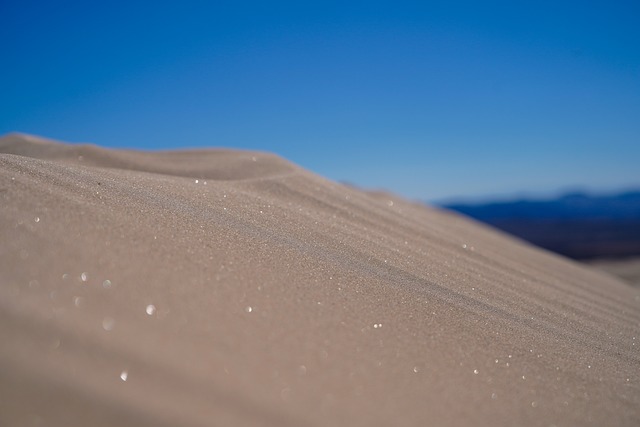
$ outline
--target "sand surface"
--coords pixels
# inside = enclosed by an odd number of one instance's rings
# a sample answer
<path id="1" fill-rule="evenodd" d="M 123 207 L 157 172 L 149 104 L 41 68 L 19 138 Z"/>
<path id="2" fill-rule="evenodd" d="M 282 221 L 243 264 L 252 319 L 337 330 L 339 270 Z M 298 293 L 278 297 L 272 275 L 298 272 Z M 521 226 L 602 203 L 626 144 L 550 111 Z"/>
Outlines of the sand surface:
<path id="1" fill-rule="evenodd" d="M 589 261 L 588 264 L 598 269 L 606 272 L 621 279 L 635 287 L 640 288 L 640 257 L 628 257 L 630 258 L 616 259 L 597 259 Z"/>
<path id="2" fill-rule="evenodd" d="M 390 195 L 365 193 L 327 180 L 269 153 L 211 150 L 152 153 L 69 145 L 22 135 L 0 138 L 0 425 L 5 426 L 497 426 L 640 426 L 640 290 L 609 276 L 532 247 L 456 215 L 415 204 Z"/>

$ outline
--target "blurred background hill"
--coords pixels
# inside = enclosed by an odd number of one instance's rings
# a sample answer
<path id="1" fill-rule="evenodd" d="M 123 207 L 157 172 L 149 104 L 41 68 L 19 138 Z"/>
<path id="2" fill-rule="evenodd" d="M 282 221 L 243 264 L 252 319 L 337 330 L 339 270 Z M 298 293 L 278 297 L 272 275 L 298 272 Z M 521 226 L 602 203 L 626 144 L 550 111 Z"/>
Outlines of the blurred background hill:
<path id="1" fill-rule="evenodd" d="M 640 285 L 640 189 L 613 194 L 602 195 L 583 193 L 568 193 L 556 198 L 540 200 L 532 199 L 520 199 L 467 203 L 443 203 L 444 207 L 473 218 L 541 247 L 574 259 L 590 263 L 619 276 L 636 285 Z"/>

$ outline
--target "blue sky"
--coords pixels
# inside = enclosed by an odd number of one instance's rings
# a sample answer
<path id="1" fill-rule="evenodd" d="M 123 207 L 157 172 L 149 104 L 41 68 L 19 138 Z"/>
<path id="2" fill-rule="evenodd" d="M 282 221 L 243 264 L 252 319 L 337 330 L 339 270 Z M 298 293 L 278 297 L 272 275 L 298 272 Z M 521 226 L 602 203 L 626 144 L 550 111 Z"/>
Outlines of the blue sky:
<path id="1" fill-rule="evenodd" d="M 103 146 L 148 149 L 218 146 L 265 150 L 277 153 L 323 176 L 369 188 L 384 188 L 417 200 L 548 192 L 578 187 L 600 191 L 640 185 L 640 2 L 566 2 L 559 1 L 319 2 L 113 1 L 109 2 L 4 0 L 0 4 L 0 54 L 0 133 L 19 131 L 72 142 L 92 142 Z"/>

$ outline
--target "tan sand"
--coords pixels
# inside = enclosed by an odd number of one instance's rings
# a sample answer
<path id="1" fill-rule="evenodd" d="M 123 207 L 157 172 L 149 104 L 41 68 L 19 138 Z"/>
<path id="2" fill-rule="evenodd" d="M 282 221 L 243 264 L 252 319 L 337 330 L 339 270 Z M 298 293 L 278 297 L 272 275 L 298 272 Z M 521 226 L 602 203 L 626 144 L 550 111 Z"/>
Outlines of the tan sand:
<path id="1" fill-rule="evenodd" d="M 629 257 L 631 258 L 615 259 L 597 259 L 588 261 L 588 264 L 598 269 L 618 277 L 633 286 L 640 288 L 640 257 Z"/>
<path id="2" fill-rule="evenodd" d="M 640 290 L 608 276 L 534 248 L 462 217 L 381 194 L 368 194 L 321 178 L 271 154 L 224 150 L 150 153 L 67 145 L 19 134 L 0 139 L 0 358 L 0 426 L 14 426 L 485 426 L 640 426 Z"/>

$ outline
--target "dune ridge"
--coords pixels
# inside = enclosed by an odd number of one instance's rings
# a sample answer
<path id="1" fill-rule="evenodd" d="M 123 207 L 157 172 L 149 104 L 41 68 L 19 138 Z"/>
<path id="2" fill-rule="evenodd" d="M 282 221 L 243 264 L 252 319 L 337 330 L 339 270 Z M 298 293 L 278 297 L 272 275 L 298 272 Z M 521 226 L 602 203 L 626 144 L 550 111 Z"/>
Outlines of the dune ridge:
<path id="1" fill-rule="evenodd" d="M 230 150 L 147 152 L 72 145 L 20 134 L 0 138 L 0 318 L 0 425 L 93 425 L 356 425 L 640 425 L 640 292 L 618 280 L 533 247 L 453 213 L 412 203 L 392 195 L 372 194 L 331 182 L 272 154 Z"/>
<path id="2" fill-rule="evenodd" d="M 219 149 L 213 150 L 196 149 L 176 151 L 108 150 L 92 144 L 64 144 L 56 141 L 18 133 L 13 133 L 2 138 L 1 147 L 3 153 L 12 154 L 44 160 L 50 160 L 80 165 L 119 169 L 213 180 L 233 180 L 259 178 L 286 174 L 296 170 L 295 166 L 271 153 Z M 263 160 L 257 163 L 258 156 Z"/>

